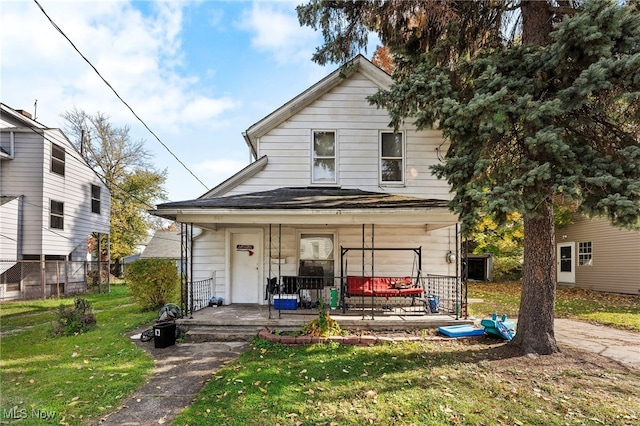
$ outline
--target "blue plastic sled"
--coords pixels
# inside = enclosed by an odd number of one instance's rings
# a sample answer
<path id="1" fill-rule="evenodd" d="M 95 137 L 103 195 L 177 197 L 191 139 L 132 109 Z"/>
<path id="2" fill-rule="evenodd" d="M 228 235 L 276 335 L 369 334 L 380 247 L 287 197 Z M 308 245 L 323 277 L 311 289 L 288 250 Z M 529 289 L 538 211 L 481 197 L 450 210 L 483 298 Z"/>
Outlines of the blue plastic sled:
<path id="1" fill-rule="evenodd" d="M 459 325 L 457 326 L 453 326 L 439 327 L 438 332 L 447 336 L 455 338 L 462 337 L 480 336 L 484 335 L 484 329 L 480 328 L 473 327 L 472 325 Z"/>

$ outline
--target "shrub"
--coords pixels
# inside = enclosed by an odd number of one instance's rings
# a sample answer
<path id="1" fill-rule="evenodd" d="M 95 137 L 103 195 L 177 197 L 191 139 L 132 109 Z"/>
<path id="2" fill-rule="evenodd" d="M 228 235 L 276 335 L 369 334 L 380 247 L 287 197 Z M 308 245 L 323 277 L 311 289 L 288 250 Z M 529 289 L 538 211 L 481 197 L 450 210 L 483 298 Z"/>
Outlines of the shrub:
<path id="1" fill-rule="evenodd" d="M 312 336 L 321 336 L 325 337 L 332 336 L 338 336 L 344 334 L 338 322 L 333 319 L 327 311 L 324 301 L 321 299 L 318 306 L 318 318 L 310 320 L 308 324 L 303 324 L 303 333 Z"/>
<path id="2" fill-rule="evenodd" d="M 517 281 L 522 278 L 523 266 L 520 257 L 494 257 L 492 279 L 497 282 L 512 281 Z"/>
<path id="3" fill-rule="evenodd" d="M 125 274 L 126 280 L 130 288 L 132 297 L 136 303 L 144 309 L 158 309 L 168 303 L 175 303 L 179 295 L 179 277 L 175 261 L 168 259 L 139 259 L 128 266 Z"/>
<path id="4" fill-rule="evenodd" d="M 72 335 L 82 333 L 92 328 L 96 325 L 96 318 L 92 310 L 92 305 L 88 300 L 81 298 L 75 298 L 73 307 L 68 307 L 63 304 L 59 306 L 57 317 L 52 330 L 55 335 Z"/>

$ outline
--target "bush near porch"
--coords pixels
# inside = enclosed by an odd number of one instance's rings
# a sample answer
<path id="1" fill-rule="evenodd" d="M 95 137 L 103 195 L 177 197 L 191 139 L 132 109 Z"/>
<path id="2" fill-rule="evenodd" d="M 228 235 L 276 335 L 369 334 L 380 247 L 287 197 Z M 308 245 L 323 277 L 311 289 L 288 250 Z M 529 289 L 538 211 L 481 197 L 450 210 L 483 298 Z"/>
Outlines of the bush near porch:
<path id="1" fill-rule="evenodd" d="M 178 271 L 174 260 L 150 258 L 148 259 L 139 259 L 131 263 L 127 269 L 125 275 L 126 280 L 131 290 L 131 295 L 137 304 L 144 309 L 158 309 L 169 303 L 179 304 L 179 284 L 180 286 Z"/>

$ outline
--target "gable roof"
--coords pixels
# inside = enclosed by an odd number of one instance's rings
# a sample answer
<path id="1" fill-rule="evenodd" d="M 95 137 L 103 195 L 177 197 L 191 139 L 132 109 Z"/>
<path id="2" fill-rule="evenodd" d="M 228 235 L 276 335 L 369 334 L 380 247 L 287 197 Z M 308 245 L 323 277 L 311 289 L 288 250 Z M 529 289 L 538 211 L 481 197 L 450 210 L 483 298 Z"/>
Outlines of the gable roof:
<path id="1" fill-rule="evenodd" d="M 140 254 L 140 258 L 180 259 L 181 255 L 181 235 L 180 231 L 160 231 L 159 229 L 149 241 L 144 251 Z"/>
<path id="2" fill-rule="evenodd" d="M 357 71 L 366 77 L 382 89 L 390 87 L 392 82 L 391 76 L 375 65 L 363 56 L 359 55 L 346 64 L 331 73 L 324 78 L 259 121 L 248 128 L 243 134 L 245 141 L 249 147 L 254 158 L 257 158 L 257 139 L 270 131 L 301 111 L 303 109 L 338 85 Z"/>
<path id="3" fill-rule="evenodd" d="M 267 165 L 268 161 L 268 157 L 265 155 L 247 166 L 232 176 L 216 186 L 198 198 L 208 198 L 220 195 L 224 193 L 253 176 Z"/>

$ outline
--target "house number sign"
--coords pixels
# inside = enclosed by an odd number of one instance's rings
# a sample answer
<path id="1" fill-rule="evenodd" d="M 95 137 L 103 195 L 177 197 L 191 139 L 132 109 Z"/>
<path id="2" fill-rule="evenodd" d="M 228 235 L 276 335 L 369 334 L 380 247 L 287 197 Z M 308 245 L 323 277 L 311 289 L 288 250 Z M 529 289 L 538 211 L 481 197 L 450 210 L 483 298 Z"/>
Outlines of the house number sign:
<path id="1" fill-rule="evenodd" d="M 253 255 L 254 245 L 244 245 L 240 244 L 236 246 L 236 250 L 239 251 L 244 251 L 248 252 L 249 256 L 251 256 Z"/>

